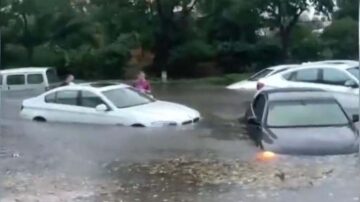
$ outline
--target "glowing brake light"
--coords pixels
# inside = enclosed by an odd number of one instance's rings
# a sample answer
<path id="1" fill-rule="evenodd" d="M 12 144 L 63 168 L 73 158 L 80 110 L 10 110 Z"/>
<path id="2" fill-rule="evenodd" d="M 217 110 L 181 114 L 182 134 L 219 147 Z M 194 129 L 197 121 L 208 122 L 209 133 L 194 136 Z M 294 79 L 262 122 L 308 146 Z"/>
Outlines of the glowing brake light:
<path id="1" fill-rule="evenodd" d="M 257 160 L 264 161 L 270 161 L 276 159 L 276 157 L 277 157 L 275 153 L 269 151 L 265 151 L 260 153 L 257 155 Z"/>
<path id="2" fill-rule="evenodd" d="M 258 82 L 257 85 L 257 90 L 261 90 L 264 86 L 265 88 L 265 84 L 260 82 Z"/>

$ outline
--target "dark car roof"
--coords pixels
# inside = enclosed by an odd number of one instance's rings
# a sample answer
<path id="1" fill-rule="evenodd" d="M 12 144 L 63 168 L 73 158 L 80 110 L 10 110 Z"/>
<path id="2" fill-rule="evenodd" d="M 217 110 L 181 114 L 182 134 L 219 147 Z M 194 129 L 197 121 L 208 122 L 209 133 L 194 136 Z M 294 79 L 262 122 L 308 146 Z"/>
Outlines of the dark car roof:
<path id="1" fill-rule="evenodd" d="M 260 93 L 263 94 L 267 96 L 269 101 L 276 101 L 297 100 L 335 100 L 335 99 L 331 93 L 321 89 L 311 88 L 281 88 L 283 89 L 278 89 L 264 90 L 264 91 Z"/>

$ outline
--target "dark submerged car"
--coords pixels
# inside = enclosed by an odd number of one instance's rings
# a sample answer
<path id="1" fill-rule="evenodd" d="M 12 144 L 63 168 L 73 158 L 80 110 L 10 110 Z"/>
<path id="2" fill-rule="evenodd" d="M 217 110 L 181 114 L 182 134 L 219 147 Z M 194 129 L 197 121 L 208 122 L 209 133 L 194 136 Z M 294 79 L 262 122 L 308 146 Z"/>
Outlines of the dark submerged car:
<path id="1" fill-rule="evenodd" d="M 276 89 L 274 90 L 265 90 L 257 94 L 245 116 L 248 132 L 252 140 L 263 150 L 281 154 L 312 155 L 336 155 L 356 153 L 359 149 L 359 137 L 354 123 L 359 121 L 359 116 L 355 115 L 350 119 L 342 107 L 338 102 L 331 94 L 321 90 L 313 89 Z"/>

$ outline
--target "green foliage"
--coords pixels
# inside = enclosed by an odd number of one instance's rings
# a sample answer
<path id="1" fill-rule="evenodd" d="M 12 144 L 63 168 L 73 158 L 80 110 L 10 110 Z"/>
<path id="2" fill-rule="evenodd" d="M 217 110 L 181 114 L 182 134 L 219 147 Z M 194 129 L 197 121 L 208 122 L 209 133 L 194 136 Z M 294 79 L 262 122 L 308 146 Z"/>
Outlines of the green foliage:
<path id="1" fill-rule="evenodd" d="M 358 21 L 358 8 L 359 4 L 358 0 L 337 0 L 339 8 L 340 8 L 334 15 L 336 19 L 347 18 L 345 17 L 350 17 L 354 20 Z"/>
<path id="2" fill-rule="evenodd" d="M 253 60 L 256 61 L 256 68 L 258 69 L 263 68 L 270 65 L 278 64 L 282 57 L 282 51 L 281 46 L 278 40 L 274 38 L 265 37 L 258 41 L 258 42 L 255 47 L 255 51 Z"/>
<path id="3" fill-rule="evenodd" d="M 170 54 L 169 61 L 169 71 L 172 75 L 176 75 L 178 77 L 200 76 L 198 69 L 202 67 L 197 65 L 198 63 L 203 62 L 209 61 L 213 59 L 216 53 L 214 47 L 208 44 L 203 41 L 197 40 L 189 41 L 172 49 Z"/>
<path id="4" fill-rule="evenodd" d="M 209 60 L 213 58 L 215 54 L 215 52 L 214 48 L 210 45 L 202 41 L 198 40 L 194 41 L 188 41 L 188 42 L 173 49 L 172 48 L 170 59 L 170 64 L 175 64 L 181 61 L 189 61 L 189 60 L 193 62 L 200 61 L 205 61 Z"/>
<path id="5" fill-rule="evenodd" d="M 240 0 L 230 0 L 220 1 L 212 0 L 212 6 L 208 6 L 203 9 L 204 17 L 205 27 L 208 31 L 209 37 L 211 40 L 226 41 L 237 41 L 241 40 L 254 42 L 256 40 L 256 36 L 255 32 L 260 26 L 260 17 L 256 10 L 252 1 Z"/>
<path id="6" fill-rule="evenodd" d="M 300 25 L 295 27 L 293 32 L 291 36 L 292 42 L 293 42 L 291 48 L 291 53 L 293 60 L 297 61 L 298 62 L 309 61 L 313 61 L 318 59 L 321 58 L 321 52 L 323 48 L 320 39 L 314 34 L 313 34 L 311 29 L 310 28 L 303 25 Z"/>
<path id="7" fill-rule="evenodd" d="M 14 13 L 15 27 L 20 32 L 17 32 L 17 41 L 14 42 L 20 44 L 27 49 L 27 56 L 29 65 L 33 64 L 34 49 L 38 46 L 49 44 L 59 49 L 70 49 L 80 45 L 90 39 L 88 33 L 83 31 L 88 24 L 73 10 L 69 1 L 57 0 L 50 0 L 46 1 L 40 0 L 27 0 L 25 1 L 12 1 L 11 10 Z"/>
<path id="8" fill-rule="evenodd" d="M 223 42 L 218 44 L 219 65 L 220 65 L 225 73 L 238 72 L 242 72 L 246 70 L 244 67 L 249 66 L 253 60 L 253 58 L 255 55 L 255 45 L 253 44 L 242 41 L 238 41 L 236 42 Z"/>
<path id="9" fill-rule="evenodd" d="M 90 47 L 82 47 L 78 50 L 71 51 L 69 54 L 69 66 L 72 70 L 77 75 L 82 78 L 104 78 L 118 79 L 122 76 L 123 72 L 123 68 L 128 60 L 130 56 L 129 50 L 135 45 L 136 41 L 133 35 L 126 34 L 120 36 L 115 42 L 103 47 L 97 49 L 93 49 Z"/>
<path id="10" fill-rule="evenodd" d="M 315 61 L 316 60 L 321 59 L 322 55 L 321 51 L 323 50 L 321 42 L 317 37 L 313 35 L 309 35 L 309 36 L 304 38 L 298 43 L 294 44 L 292 48 L 292 53 L 293 59 L 299 62 L 311 61 Z"/>
<path id="11" fill-rule="evenodd" d="M 290 39 L 292 40 L 293 44 L 301 43 L 302 40 L 309 37 L 313 35 L 311 28 L 308 27 L 304 25 L 297 25 L 296 27 L 295 25 L 293 32 L 291 34 Z"/>
<path id="12" fill-rule="evenodd" d="M 266 25 L 271 28 L 278 30 L 283 53 L 283 58 L 288 60 L 289 54 L 288 50 L 291 45 L 290 35 L 293 30 L 295 26 L 298 22 L 301 15 L 312 6 L 316 9 L 317 12 L 322 13 L 328 16 L 333 12 L 334 4 L 334 0 L 256 0 L 258 5 L 259 13 L 263 13 L 263 19 Z"/>
<path id="13" fill-rule="evenodd" d="M 271 27 L 282 29 L 291 29 L 295 26 L 298 21 L 301 14 L 305 11 L 310 8 L 310 6 L 314 7 L 317 11 L 329 16 L 333 12 L 334 4 L 334 0 L 257 0 L 258 8 L 261 14 L 265 12 L 268 14 L 262 16 L 266 23 Z"/>
<path id="14" fill-rule="evenodd" d="M 73 72 L 78 77 L 99 79 L 104 78 L 120 78 L 129 64 L 134 49 L 140 49 L 155 56 L 149 70 L 158 75 L 161 70 L 168 70 L 170 77 L 198 77 L 224 73 L 245 72 L 252 68 L 260 68 L 279 63 L 285 58 L 291 61 L 304 61 L 322 58 L 350 58 L 357 57 L 357 9 L 355 0 L 338 0 L 340 10 L 335 13 L 336 21 L 319 37 L 312 33 L 312 27 L 307 25 L 299 25 L 298 21 L 301 14 L 310 7 L 315 7 L 317 12 L 329 15 L 333 12 L 333 0 L 151 0 L 91 0 L 89 4 L 84 1 L 50 0 L 0 0 L 0 30 L 2 34 L 1 50 L 3 55 L 2 64 L 8 66 L 57 66 L 61 72 Z M 261 30 L 272 30 L 272 33 L 259 34 Z"/>
<path id="15" fill-rule="evenodd" d="M 324 33 L 322 34 L 322 38 L 327 47 L 332 51 L 333 57 L 338 58 L 356 58 L 358 55 L 358 23 L 354 20 L 349 17 L 348 18 L 344 18 L 333 22 L 332 25 L 325 29 Z"/>

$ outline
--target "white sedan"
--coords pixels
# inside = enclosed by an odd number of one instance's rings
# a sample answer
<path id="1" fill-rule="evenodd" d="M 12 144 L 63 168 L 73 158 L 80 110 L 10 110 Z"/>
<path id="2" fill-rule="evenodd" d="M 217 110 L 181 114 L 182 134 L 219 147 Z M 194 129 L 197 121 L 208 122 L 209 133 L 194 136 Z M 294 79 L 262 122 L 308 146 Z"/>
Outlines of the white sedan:
<path id="1" fill-rule="evenodd" d="M 291 64 L 287 64 L 289 65 L 280 65 L 266 68 L 256 73 L 249 78 L 249 79 L 237 82 L 226 87 L 227 89 L 234 90 L 239 90 L 256 91 L 256 88 L 257 82 L 259 79 L 267 77 L 273 75 L 291 68 L 299 66 L 300 65 Z"/>
<path id="2" fill-rule="evenodd" d="M 335 98 L 339 101 L 346 110 L 352 111 L 358 109 L 359 83 L 358 77 L 359 73 L 359 63 L 347 63 L 333 64 L 320 62 L 316 63 L 311 63 L 305 64 L 295 69 L 288 70 L 272 76 L 258 80 L 257 89 L 260 90 L 278 88 L 315 88 L 324 90 L 332 93 Z"/>
<path id="3" fill-rule="evenodd" d="M 137 91 L 131 87 L 123 84 L 99 83 L 91 83 L 93 84 L 76 85 L 61 87 L 45 93 L 39 96 L 25 100 L 23 102 L 20 113 L 23 118 L 36 121 L 63 122 L 99 124 L 121 125 L 125 126 L 142 127 L 181 126 L 182 125 L 194 124 L 200 120 L 200 115 L 198 111 L 182 105 L 163 101 L 156 100 L 148 96 Z"/>

